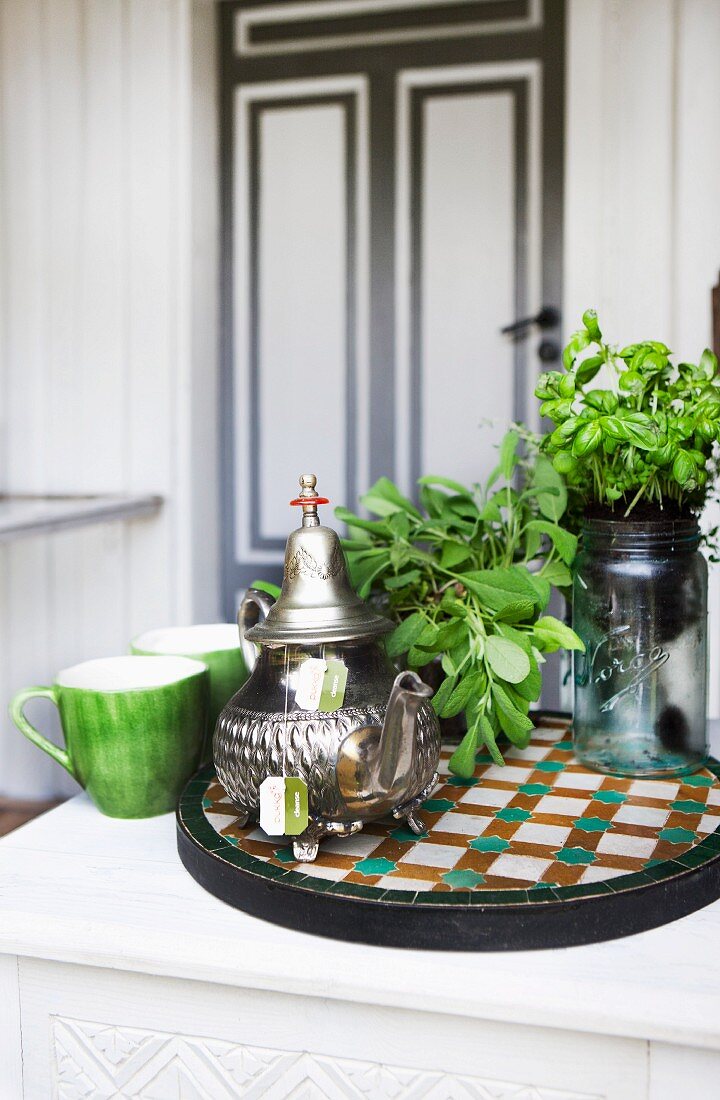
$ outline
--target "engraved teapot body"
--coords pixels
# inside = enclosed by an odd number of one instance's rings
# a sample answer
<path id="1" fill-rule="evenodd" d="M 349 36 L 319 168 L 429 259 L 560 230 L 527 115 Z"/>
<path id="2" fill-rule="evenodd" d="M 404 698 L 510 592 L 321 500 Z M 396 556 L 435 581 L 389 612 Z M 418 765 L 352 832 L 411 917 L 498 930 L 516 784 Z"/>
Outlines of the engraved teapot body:
<path id="1" fill-rule="evenodd" d="M 307 784 L 309 815 L 307 830 L 293 840 L 296 859 L 314 860 L 322 836 L 354 834 L 369 820 L 392 814 L 418 832 L 423 829 L 416 812 L 436 782 L 440 745 L 439 723 L 429 702 L 432 691 L 413 672 L 396 673 L 379 638 L 393 626 L 351 592 L 336 532 L 319 525 L 314 475 L 302 478 L 303 526 L 288 539 L 282 595 L 275 604 L 265 593 L 249 589 L 238 614 L 241 640 L 252 675 L 221 712 L 215 731 L 214 754 L 218 777 L 243 818 L 258 817 L 261 785 L 268 776 L 297 776 Z M 322 681 L 313 695 L 312 677 L 318 671 Z"/>

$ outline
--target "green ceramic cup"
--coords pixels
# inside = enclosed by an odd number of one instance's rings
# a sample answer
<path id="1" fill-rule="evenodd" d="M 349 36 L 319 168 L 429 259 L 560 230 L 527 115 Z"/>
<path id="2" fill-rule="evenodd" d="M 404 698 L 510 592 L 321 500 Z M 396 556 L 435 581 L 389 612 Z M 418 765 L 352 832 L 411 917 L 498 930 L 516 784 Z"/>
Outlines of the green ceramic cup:
<path id="1" fill-rule="evenodd" d="M 209 694 L 209 674 L 203 663 L 183 657 L 121 656 L 87 661 L 60 672 L 52 687 L 32 687 L 17 693 L 9 707 L 12 719 L 23 734 L 65 768 L 88 793 L 100 811 L 109 816 L 121 818 L 146 818 L 173 810 L 184 785 L 201 763 L 206 729 Z M 59 709 L 66 748 L 57 747 L 32 726 L 24 715 L 25 702 L 34 697 L 50 698 Z"/>
<path id="2" fill-rule="evenodd" d="M 133 654 L 152 655 L 180 655 L 196 659 L 207 665 L 210 675 L 210 701 L 204 759 L 210 760 L 212 752 L 212 739 L 218 716 L 225 705 L 244 683 L 249 674 L 242 654 L 237 624 L 219 623 L 156 629 L 143 634 L 133 640 L 130 649 Z"/>

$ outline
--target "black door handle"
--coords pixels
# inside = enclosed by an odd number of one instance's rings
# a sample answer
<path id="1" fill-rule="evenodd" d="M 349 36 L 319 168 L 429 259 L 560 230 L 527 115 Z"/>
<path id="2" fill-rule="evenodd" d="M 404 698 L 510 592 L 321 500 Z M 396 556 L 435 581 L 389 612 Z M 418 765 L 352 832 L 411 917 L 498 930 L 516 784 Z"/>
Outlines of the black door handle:
<path id="1" fill-rule="evenodd" d="M 543 306 L 539 312 L 532 316 L 517 320 L 501 329 L 501 333 L 505 334 L 519 336 L 524 334 L 526 330 L 533 326 L 543 329 L 554 327 L 560 322 L 560 311 L 554 307 Z"/>

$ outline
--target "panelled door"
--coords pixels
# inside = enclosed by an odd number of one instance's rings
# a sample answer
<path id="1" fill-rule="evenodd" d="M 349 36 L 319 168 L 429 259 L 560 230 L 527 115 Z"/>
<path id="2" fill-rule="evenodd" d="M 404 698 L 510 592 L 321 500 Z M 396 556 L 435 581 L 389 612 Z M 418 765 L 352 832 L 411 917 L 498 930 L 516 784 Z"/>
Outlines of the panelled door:
<path id="1" fill-rule="evenodd" d="M 278 578 L 287 531 L 296 523 L 287 506 L 301 472 L 317 472 L 321 493 L 350 507 L 375 478 L 386 473 L 409 492 L 423 472 L 477 481 L 494 465 L 494 445 L 510 419 L 536 421 L 533 382 L 543 359 L 556 355 L 561 281 L 564 8 L 562 0 L 311 0 L 299 3 L 226 2 L 219 3 L 221 70 L 223 197 L 223 500 L 226 614 L 234 617 L 238 592 L 256 577 Z M 520 329 L 520 338 L 501 334 L 501 327 L 537 314 L 545 306 L 549 324 Z"/>

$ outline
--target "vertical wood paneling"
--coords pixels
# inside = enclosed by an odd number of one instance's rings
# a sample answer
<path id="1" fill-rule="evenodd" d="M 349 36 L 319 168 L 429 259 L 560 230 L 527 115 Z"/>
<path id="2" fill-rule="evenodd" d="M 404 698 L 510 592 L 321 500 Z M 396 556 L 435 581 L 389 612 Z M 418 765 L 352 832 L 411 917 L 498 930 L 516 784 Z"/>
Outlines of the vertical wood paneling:
<path id="1" fill-rule="evenodd" d="M 672 224 L 674 165 L 673 132 L 674 102 L 674 0 L 571 0 L 569 7 L 567 114 L 567 213 L 565 235 L 565 327 L 572 331 L 587 305 L 596 306 L 607 329 L 626 342 L 650 332 L 670 341 L 672 281 Z"/>
<path id="2" fill-rule="evenodd" d="M 171 324 L 176 306 L 172 276 L 173 236 L 177 231 L 178 210 L 171 119 L 176 108 L 173 75 L 173 34 L 179 6 L 172 0 L 158 0 L 150 5 L 143 0 L 128 0 L 127 158 L 130 250 L 128 280 L 127 446 L 129 455 L 129 486 L 137 490 L 151 488 L 168 496 L 172 483 L 172 440 L 167 433 L 176 417 L 175 368 Z M 133 635 L 167 618 L 174 585 L 175 554 L 171 534 L 172 500 L 157 524 L 135 524 L 129 531 L 129 597 L 130 631 Z M 162 51 L 147 50 L 147 42 L 163 43 Z M 156 430 L 163 423 L 167 427 L 165 433 Z"/>
<path id="3" fill-rule="evenodd" d="M 0 6 L 3 54 L 0 63 L 2 86 L 2 131 L 4 156 L 12 155 L 12 180 L 3 180 L 3 347 L 5 364 L 6 444 L 6 486 L 22 491 L 43 491 L 50 460 L 50 406 L 47 399 L 51 377 L 49 354 L 49 290 L 51 275 L 45 259 L 50 222 L 47 134 L 50 98 L 44 84 L 46 73 L 46 31 L 41 0 L 12 0 Z M 2 660 L 6 697 L 21 686 L 47 678 L 49 666 L 49 585 L 50 551 L 48 539 L 39 538 L 26 545 L 13 544 L 3 549 L 6 628 L 6 644 Z M 2 714 L 7 735 L 0 740 L 0 783 L 8 782 L 23 795 L 39 788 L 44 791 L 61 781 L 52 762 L 25 742 Z M 56 716 L 50 715 L 48 728 L 57 733 Z M 34 712 L 49 709 L 39 704 Z"/>
<path id="4" fill-rule="evenodd" d="M 47 239 L 43 246 L 47 278 L 47 357 L 48 381 L 47 402 L 52 414 L 48 417 L 47 462 L 42 481 L 48 490 L 59 492 L 83 488 L 81 447 L 67 445 L 70 440 L 84 441 L 84 406 L 85 372 L 77 370 L 78 360 L 82 359 L 83 273 L 80 258 L 85 214 L 83 179 L 84 146 L 86 138 L 83 125 L 84 82 L 83 13 L 80 0 L 60 0 L 42 8 L 45 85 L 43 92 L 47 108 L 45 135 L 46 151 Z"/>
<path id="5" fill-rule="evenodd" d="M 126 191 L 126 137 L 123 117 L 126 77 L 124 10 L 123 0 L 104 0 L 103 4 L 86 3 L 83 8 L 83 119 L 82 227 L 79 262 L 81 273 L 81 375 L 82 433 L 80 456 L 82 487 L 86 492 L 123 487 L 127 445 L 124 371 L 128 352 L 124 336 L 127 313 L 126 282 L 128 219 Z"/>
<path id="6" fill-rule="evenodd" d="M 191 615 L 190 548 L 177 552 L 177 532 L 190 536 L 190 489 L 179 481 L 192 476 L 192 457 L 177 458 L 188 445 L 192 403 L 178 400 L 179 386 L 189 387 L 192 376 L 188 337 L 192 324 L 188 284 L 191 187 L 181 176 L 191 164 L 191 2 L 184 0 L 8 0 L 0 5 L 0 171 L 2 330 L 1 406 L 5 411 L 3 489 L 34 492 L 152 490 L 168 500 L 160 518 L 77 531 L 0 547 L 0 793 L 40 796 L 75 788 L 57 766 L 25 742 L 4 716 L 6 699 L 23 684 L 51 681 L 57 669 L 89 657 L 125 651 L 132 633 Z M 57 724 L 38 703 L 42 728 L 57 731 Z M 214 80 L 214 72 L 205 65 L 203 79 Z M 203 124 L 215 126 L 209 111 Z"/>
<path id="7" fill-rule="evenodd" d="M 679 356 L 692 362 L 712 340 L 710 293 L 720 270 L 720 67 L 716 61 L 720 41 L 720 5 L 713 0 L 682 0 L 677 5 L 675 145 L 676 180 L 673 231 L 674 265 L 673 326 L 673 346 Z M 709 698 L 710 714 L 720 714 L 720 571 L 716 565 L 710 575 Z M 720 505 L 713 502 L 706 515 L 707 527 L 720 526 Z"/>

